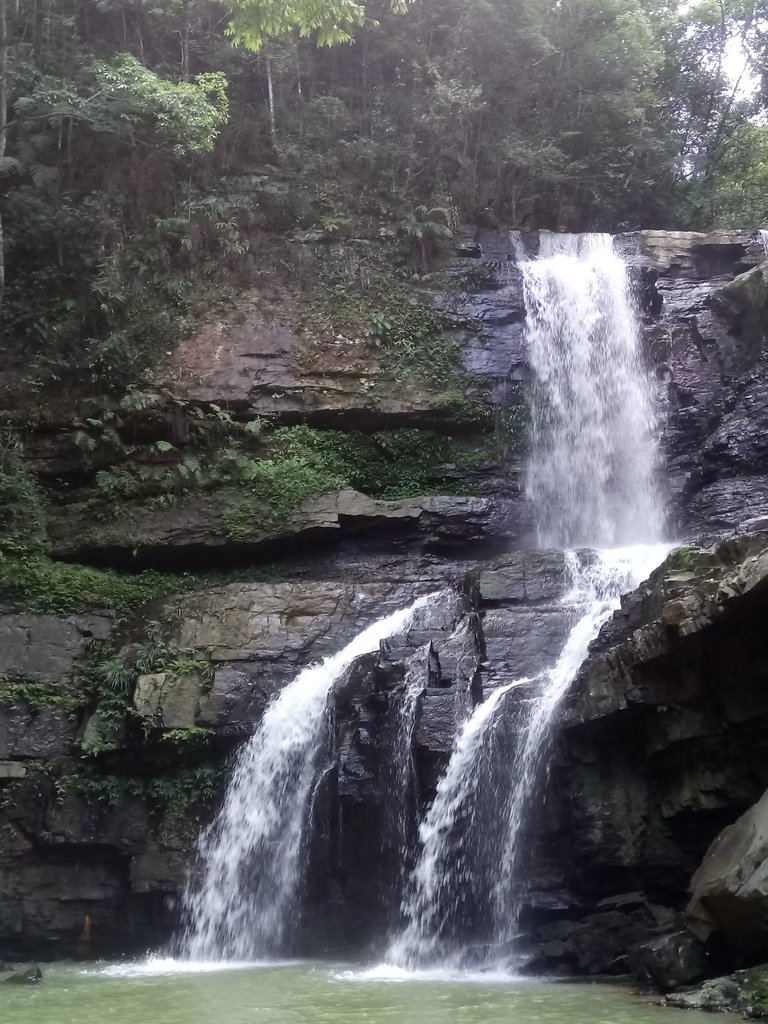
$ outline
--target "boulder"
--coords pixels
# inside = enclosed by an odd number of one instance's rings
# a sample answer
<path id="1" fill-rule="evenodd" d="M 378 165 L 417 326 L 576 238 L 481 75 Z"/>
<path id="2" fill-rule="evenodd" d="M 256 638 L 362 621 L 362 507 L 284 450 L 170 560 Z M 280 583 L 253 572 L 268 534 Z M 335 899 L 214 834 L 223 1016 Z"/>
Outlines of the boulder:
<path id="1" fill-rule="evenodd" d="M 764 965 L 738 972 L 727 976 L 710 979 L 694 989 L 668 994 L 665 999 L 666 1004 L 675 1008 L 702 1010 L 710 1012 L 736 1012 L 747 1018 L 764 1018 L 768 1013 L 768 966 Z"/>
<path id="2" fill-rule="evenodd" d="M 626 973 L 627 953 L 630 947 L 650 938 L 655 930 L 651 916 L 643 909 L 628 911 L 608 910 L 588 916 L 573 928 L 568 939 L 568 948 L 579 971 L 591 974 L 609 974 Z"/>
<path id="3" fill-rule="evenodd" d="M 663 992 L 668 992 L 696 981 L 706 976 L 710 968 L 710 961 L 703 944 L 688 931 L 681 931 L 661 936 L 639 945 L 630 950 L 629 959 L 630 968 L 639 981 L 649 984 Z"/>
<path id="4" fill-rule="evenodd" d="M 43 974 L 38 964 L 30 964 L 16 969 L 10 974 L 4 977 L 0 977 L 0 983 L 4 984 L 23 985 L 38 984 L 43 978 Z"/>
<path id="5" fill-rule="evenodd" d="M 700 867 L 693 876 L 690 884 L 691 898 L 686 911 L 689 929 L 704 942 L 717 933 L 733 948 L 748 956 L 759 956 L 768 946 L 768 792 L 735 822 L 720 833 L 709 848 Z"/>
<path id="6" fill-rule="evenodd" d="M 134 695 L 134 705 L 138 714 L 155 725 L 168 730 L 189 728 L 195 725 L 198 708 L 202 690 L 202 681 L 196 672 L 173 676 L 165 672 L 151 674 L 143 675 L 138 678 Z"/>

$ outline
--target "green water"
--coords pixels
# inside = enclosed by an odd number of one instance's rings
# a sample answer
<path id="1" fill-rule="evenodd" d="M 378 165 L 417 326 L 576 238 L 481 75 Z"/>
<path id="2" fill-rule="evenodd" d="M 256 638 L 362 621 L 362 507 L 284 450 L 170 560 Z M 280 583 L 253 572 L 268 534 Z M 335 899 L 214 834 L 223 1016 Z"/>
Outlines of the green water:
<path id="1" fill-rule="evenodd" d="M 107 967 L 73 964 L 44 966 L 44 981 L 36 986 L 0 988 L 0 1024 L 664 1024 L 702 1024 L 700 1013 L 663 1009 L 619 986 L 457 978 L 385 979 L 376 970 L 370 972 L 326 964 L 297 964 L 212 971 L 196 970 L 182 972 L 162 963 L 149 967 Z"/>

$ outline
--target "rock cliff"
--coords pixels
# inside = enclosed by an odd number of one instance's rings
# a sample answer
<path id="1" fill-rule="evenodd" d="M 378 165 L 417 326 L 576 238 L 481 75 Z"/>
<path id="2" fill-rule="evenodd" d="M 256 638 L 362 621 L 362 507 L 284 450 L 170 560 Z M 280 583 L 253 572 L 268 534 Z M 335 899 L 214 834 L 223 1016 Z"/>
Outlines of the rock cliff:
<path id="1" fill-rule="evenodd" d="M 478 701 L 494 687 L 542 667 L 569 625 L 557 601 L 566 582 L 563 554 L 537 550 L 522 484 L 528 379 L 522 294 L 509 234 L 480 230 L 443 271 L 396 312 L 423 341 L 431 370 L 376 319 L 344 326 L 301 306 L 298 296 L 249 297 L 233 315 L 184 342 L 148 389 L 102 405 L 60 402 L 28 431 L 23 463 L 49 501 L 45 532 L 53 557 L 6 558 L 0 597 L 0 956 L 101 955 L 153 946 L 170 935 L 195 838 L 213 811 L 232 748 L 250 733 L 269 699 L 304 665 L 337 649 L 368 622 L 425 591 L 452 589 L 441 619 L 413 629 L 355 666 L 334 692 L 326 762 L 314 800 L 302 952 L 345 952 L 379 944 L 392 920 L 399 862 L 389 815 L 388 731 L 408 656 L 423 651 L 408 828 L 429 800 L 454 740 L 461 700 Z M 670 934 L 691 980 L 718 965 L 741 968 L 745 955 L 702 867 L 692 899 L 708 913 L 706 948 L 691 943 L 684 915 L 691 879 L 715 838 L 760 800 L 768 784 L 762 639 L 768 568 L 768 474 L 765 262 L 753 234 L 643 232 L 622 237 L 642 310 L 646 355 L 658 378 L 672 535 L 687 543 L 625 605 L 599 638 L 572 691 L 542 809 L 528 836 L 533 874 L 524 919 L 534 969 L 617 973 L 630 964 L 658 979 Z M 737 899 L 759 882 L 739 875 Z M 534 252 L 537 236 L 520 240 Z"/>

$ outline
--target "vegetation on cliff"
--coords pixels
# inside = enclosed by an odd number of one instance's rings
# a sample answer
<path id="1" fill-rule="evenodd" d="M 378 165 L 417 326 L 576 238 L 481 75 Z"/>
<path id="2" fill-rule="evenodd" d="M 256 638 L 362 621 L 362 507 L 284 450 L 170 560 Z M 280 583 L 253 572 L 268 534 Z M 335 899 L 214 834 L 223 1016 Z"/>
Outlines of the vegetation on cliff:
<path id="1" fill-rule="evenodd" d="M 752 219 L 762 218 L 765 127 L 749 121 L 760 101 L 740 98 L 724 69 L 731 37 L 741 34 L 756 68 L 765 44 L 757 5 L 745 3 L 679 5 L 668 0 L 570 0 L 566 3 L 442 0 L 300 3 L 143 3 L 66 0 L 49 6 L 3 0 L 0 35 L 0 201 L 5 237 L 4 338 L 34 379 L 42 373 L 123 388 L 232 287 L 267 272 L 294 274 L 298 256 L 274 241 L 299 229 L 333 239 L 386 226 L 398 237 L 406 271 L 421 274 L 458 217 L 559 228 L 671 225 L 706 227 L 715 219 L 746 215 L 735 204 L 747 195 Z"/>
<path id="2" fill-rule="evenodd" d="M 6 546 L 43 555 L 49 523 L 73 506 L 102 522 L 130 502 L 149 500 L 158 506 L 222 488 L 238 492 L 225 509 L 225 532 L 236 538 L 255 521 L 285 520 L 309 495 L 348 486 L 382 498 L 475 489 L 454 469 L 467 455 L 452 439 L 451 425 L 476 429 L 488 448 L 489 411 L 461 368 L 456 317 L 437 295 L 489 285 L 491 268 L 478 264 L 463 277 L 441 274 L 443 251 L 462 223 L 570 229 L 729 223 L 747 206 L 751 218 L 762 218 L 765 135 L 761 92 L 736 91 L 726 61 L 738 36 L 755 74 L 766 46 L 760 7 L 746 2 L 678 4 L 668 0 L 513 0 L 389 0 L 276 3 L 271 0 L 142 4 L 64 0 L 52 5 L 0 0 L 0 315 L 3 327 L 0 410 L 8 425 L 0 454 L 0 524 Z M 378 367 L 378 378 L 361 383 L 377 434 L 338 433 L 238 417 L 225 407 L 190 404 L 181 383 L 160 393 L 157 374 L 177 341 L 220 311 L 231 313 L 242 290 L 272 298 L 306 346 L 361 340 Z M 442 437 L 373 421 L 382 400 L 380 379 L 392 393 L 420 390 L 448 424 Z M 43 420 L 48 430 L 68 429 L 76 447 L 66 466 L 44 457 L 30 470 L 21 445 Z"/>

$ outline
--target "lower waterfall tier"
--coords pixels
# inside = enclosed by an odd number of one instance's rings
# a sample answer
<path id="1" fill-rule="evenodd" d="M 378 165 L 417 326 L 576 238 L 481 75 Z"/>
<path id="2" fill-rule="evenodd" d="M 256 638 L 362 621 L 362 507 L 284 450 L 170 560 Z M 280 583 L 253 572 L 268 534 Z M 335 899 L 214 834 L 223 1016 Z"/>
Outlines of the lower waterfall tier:
<path id="1" fill-rule="evenodd" d="M 707 551 L 685 548 L 673 553 L 603 629 L 563 706 L 548 785 L 526 832 L 531 881 L 519 912 L 530 970 L 624 973 L 630 948 L 682 932 L 690 880 L 715 837 L 760 799 L 768 783 L 762 631 L 768 599 L 768 534 L 755 534 Z M 0 955 L 101 954 L 158 945 L 177 923 L 177 903 L 200 824 L 209 819 L 217 791 L 215 770 L 299 665 L 333 653 L 379 614 L 407 606 L 414 594 L 381 563 L 364 584 L 301 579 L 286 584 L 240 583 L 181 598 L 166 644 L 185 653 L 183 674 L 171 668 L 140 676 L 131 697 L 140 732 L 117 737 L 88 772 L 74 770 L 69 744 L 98 726 L 71 697 L 83 692 L 81 661 L 87 640 L 106 630 L 96 615 L 57 620 L 47 615 L 6 617 L 9 645 L 49 659 L 61 675 L 69 664 L 68 704 L 37 711 L 3 710 L 6 786 L 0 866 L 8 894 L 0 919 Z M 453 566 L 454 597 L 412 629 L 355 662 L 335 689 L 329 712 L 332 746 L 315 790 L 301 918 L 290 949 L 303 955 L 381 953 L 397 922 L 403 873 L 402 834 L 415 850 L 415 823 L 430 803 L 469 705 L 554 661 L 570 626 L 561 602 L 569 586 L 565 557 L 558 551 L 513 552 L 469 571 Z M 405 822 L 393 824 L 391 753 L 400 741 L 390 730 L 401 710 L 408 664 L 421 679 L 411 742 L 413 765 Z M 749 960 L 752 951 L 733 942 L 739 919 L 722 917 L 713 904 L 710 937 L 727 967 Z M 525 700 L 525 686 L 511 689 L 496 731 L 499 744 L 514 743 L 515 695 Z M 418 576 L 425 594 L 452 581 L 426 559 Z M 469 917 L 467 943 L 488 943 L 487 921 Z M 184 745 L 175 738 L 189 728 L 198 729 Z"/>

